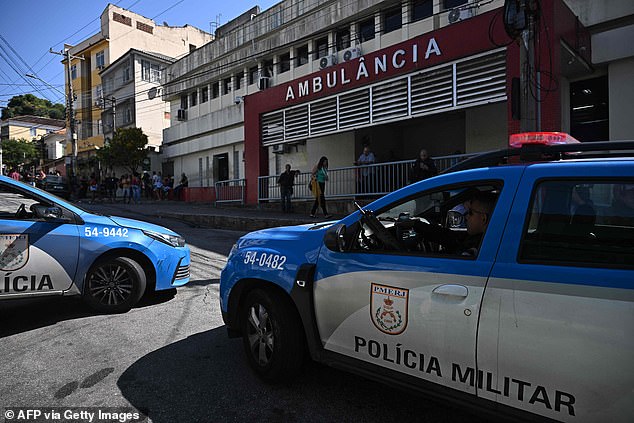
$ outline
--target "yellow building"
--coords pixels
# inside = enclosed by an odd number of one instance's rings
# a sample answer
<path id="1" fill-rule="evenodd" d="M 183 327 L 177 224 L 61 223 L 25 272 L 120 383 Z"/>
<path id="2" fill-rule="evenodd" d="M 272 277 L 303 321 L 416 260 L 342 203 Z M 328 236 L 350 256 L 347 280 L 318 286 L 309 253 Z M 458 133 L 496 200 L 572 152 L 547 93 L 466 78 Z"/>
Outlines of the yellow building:
<path id="1" fill-rule="evenodd" d="M 102 82 L 99 74 L 103 69 L 133 48 L 151 51 L 171 57 L 182 56 L 212 40 L 212 35 L 193 26 L 171 27 L 166 24 L 158 25 L 152 20 L 122 8 L 109 4 L 101 14 L 101 30 L 95 34 L 74 46 L 65 45 L 65 50 L 71 57 L 69 70 L 68 61 L 64 58 L 66 93 L 70 82 L 73 90 L 73 108 L 75 120 L 74 136 L 76 140 L 79 168 L 80 172 L 84 171 L 96 149 L 104 145 L 104 140 L 101 116 L 104 107 L 111 107 L 103 97 Z M 66 155 L 72 154 L 72 142 L 68 142 L 66 149 Z M 128 69 L 127 79 L 135 75 L 134 69 Z M 118 79 L 120 83 L 126 82 L 126 75 L 122 74 Z"/>
<path id="2" fill-rule="evenodd" d="M 22 139 L 30 141 L 38 140 L 43 136 L 49 133 L 58 131 L 65 127 L 65 122 L 62 120 L 52 119 L 44 117 L 25 115 L 27 116 L 18 116 L 2 120 L 0 128 L 0 139 L 4 140 L 13 139 L 18 140 Z"/>

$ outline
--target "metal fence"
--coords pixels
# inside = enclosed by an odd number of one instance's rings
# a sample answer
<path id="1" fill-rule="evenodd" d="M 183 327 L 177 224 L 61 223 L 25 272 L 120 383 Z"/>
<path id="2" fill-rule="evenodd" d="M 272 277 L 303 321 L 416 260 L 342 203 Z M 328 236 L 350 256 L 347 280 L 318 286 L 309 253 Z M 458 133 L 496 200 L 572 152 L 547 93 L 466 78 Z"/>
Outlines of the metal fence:
<path id="1" fill-rule="evenodd" d="M 409 182 L 408 178 L 410 170 L 415 160 L 394 162 L 329 169 L 328 174 L 329 178 L 326 189 L 326 197 L 331 198 L 357 198 L 381 196 L 406 186 Z M 281 199 L 280 187 L 277 182 L 279 176 L 262 176 L 258 178 L 258 202 L 270 200 L 277 201 Z M 310 199 L 314 198 L 309 188 L 311 177 L 309 171 L 296 175 L 293 193 L 293 199 Z M 472 154 L 435 157 L 434 162 L 439 172 L 444 170 L 474 155 Z"/>
<path id="2" fill-rule="evenodd" d="M 245 191 L 246 179 L 235 179 L 231 180 L 220 181 L 215 183 L 216 199 L 215 204 L 229 203 L 237 203 L 244 204 L 245 200 Z"/>

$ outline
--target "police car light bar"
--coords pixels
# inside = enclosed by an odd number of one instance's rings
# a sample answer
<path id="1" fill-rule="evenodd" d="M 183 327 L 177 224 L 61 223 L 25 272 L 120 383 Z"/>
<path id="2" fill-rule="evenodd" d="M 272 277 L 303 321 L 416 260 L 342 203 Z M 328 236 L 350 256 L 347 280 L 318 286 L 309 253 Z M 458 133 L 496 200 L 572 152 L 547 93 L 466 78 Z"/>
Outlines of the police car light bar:
<path id="1" fill-rule="evenodd" d="M 566 133 L 562 132 L 528 132 L 524 133 L 512 134 L 509 138 L 509 146 L 512 148 L 520 148 L 524 145 L 530 144 L 535 145 L 556 145 L 580 143 L 578 140 Z"/>

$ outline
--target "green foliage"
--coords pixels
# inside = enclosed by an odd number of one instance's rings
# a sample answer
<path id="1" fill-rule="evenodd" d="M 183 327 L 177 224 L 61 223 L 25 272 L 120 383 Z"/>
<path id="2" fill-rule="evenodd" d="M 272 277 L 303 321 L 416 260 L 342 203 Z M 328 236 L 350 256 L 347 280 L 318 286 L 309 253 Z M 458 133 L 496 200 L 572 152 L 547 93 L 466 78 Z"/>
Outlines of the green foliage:
<path id="1" fill-rule="evenodd" d="M 31 94 L 13 96 L 9 101 L 7 107 L 2 108 L 1 118 L 4 119 L 20 116 L 27 115 L 46 117 L 54 119 L 65 119 L 65 107 L 63 104 L 53 103 L 48 100 L 39 98 Z"/>
<path id="2" fill-rule="evenodd" d="M 147 151 L 145 148 L 148 142 L 148 137 L 143 132 L 141 128 L 121 128 L 116 130 L 114 137 L 109 143 L 99 150 L 97 154 L 100 161 L 108 168 L 114 167 L 114 165 L 126 167 L 132 173 L 137 172 L 141 166 L 142 162 L 147 156 Z"/>
<path id="3" fill-rule="evenodd" d="M 17 140 L 11 139 L 9 140 L 2 141 L 2 146 L 3 162 L 6 164 L 7 168 L 16 168 L 19 166 L 32 162 L 38 158 L 38 151 L 36 145 L 30 141 L 23 139 Z"/>

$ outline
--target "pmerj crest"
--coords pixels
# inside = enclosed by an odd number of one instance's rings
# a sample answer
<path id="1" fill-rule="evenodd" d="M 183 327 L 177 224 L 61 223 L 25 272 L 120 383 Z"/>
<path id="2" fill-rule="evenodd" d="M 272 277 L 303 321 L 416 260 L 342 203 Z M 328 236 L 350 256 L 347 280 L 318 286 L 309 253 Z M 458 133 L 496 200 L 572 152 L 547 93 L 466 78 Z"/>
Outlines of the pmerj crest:
<path id="1" fill-rule="evenodd" d="M 406 289 L 371 283 L 371 290 L 370 313 L 375 327 L 385 334 L 397 335 L 403 332 L 407 328 L 409 290 Z"/>
<path id="2" fill-rule="evenodd" d="M 0 270 L 5 271 L 12 271 L 20 269 L 27 263 L 29 256 L 29 248 L 28 235 L 22 234 L 0 234 Z"/>

